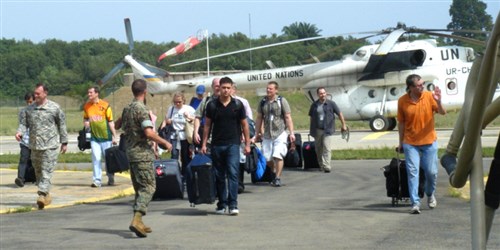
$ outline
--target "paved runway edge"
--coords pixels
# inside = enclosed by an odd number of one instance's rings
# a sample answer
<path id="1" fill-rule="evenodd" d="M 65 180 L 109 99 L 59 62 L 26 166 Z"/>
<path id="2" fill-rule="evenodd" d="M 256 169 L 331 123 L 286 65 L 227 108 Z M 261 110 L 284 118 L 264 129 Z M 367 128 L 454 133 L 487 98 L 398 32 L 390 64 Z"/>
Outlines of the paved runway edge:
<path id="1" fill-rule="evenodd" d="M 103 186 L 99 188 L 94 188 L 90 187 L 92 180 L 92 171 L 77 171 L 55 170 L 52 180 L 52 187 L 50 192 L 53 198 L 52 204 L 44 209 L 51 209 L 65 207 L 85 203 L 93 203 L 112 199 L 125 196 L 133 195 L 134 191 L 128 173 L 115 173 L 115 186 L 107 186 L 107 177 L 103 172 Z M 22 188 L 18 187 L 14 184 L 14 180 L 17 176 L 17 170 L 11 169 L 0 168 L 0 214 L 12 213 L 20 210 L 29 211 L 29 207 L 33 210 L 39 210 L 36 206 L 37 192 L 37 188 L 35 184 L 27 183 Z"/>

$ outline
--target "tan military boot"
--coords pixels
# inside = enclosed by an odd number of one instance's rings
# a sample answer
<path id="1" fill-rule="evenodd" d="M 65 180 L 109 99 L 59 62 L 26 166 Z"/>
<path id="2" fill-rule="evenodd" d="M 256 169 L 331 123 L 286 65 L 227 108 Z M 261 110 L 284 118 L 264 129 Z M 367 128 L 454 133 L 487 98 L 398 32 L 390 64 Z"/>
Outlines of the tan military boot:
<path id="1" fill-rule="evenodd" d="M 142 224 L 143 227 L 145 232 L 148 233 L 152 233 L 152 229 L 144 224 Z"/>
<path id="2" fill-rule="evenodd" d="M 140 223 L 146 233 L 152 233 L 152 229 L 144 224 L 142 220 L 141 221 Z"/>
<path id="3" fill-rule="evenodd" d="M 50 204 L 51 204 L 52 198 L 50 195 L 51 194 L 46 194 L 40 193 L 38 198 L 37 200 L 37 204 L 39 209 L 43 209 Z"/>
<path id="4" fill-rule="evenodd" d="M 38 209 L 43 209 L 45 205 L 45 196 L 41 194 L 40 194 L 37 200 L 37 203 Z"/>
<path id="5" fill-rule="evenodd" d="M 46 194 L 45 199 L 45 206 L 46 206 L 50 205 L 52 201 L 52 196 L 51 198 L 50 194 Z"/>
<path id="6" fill-rule="evenodd" d="M 138 212 L 135 212 L 134 215 L 133 219 L 129 227 L 129 229 L 133 232 L 139 237 L 147 237 L 147 234 L 144 228 L 144 226 L 142 222 L 142 213 Z"/>

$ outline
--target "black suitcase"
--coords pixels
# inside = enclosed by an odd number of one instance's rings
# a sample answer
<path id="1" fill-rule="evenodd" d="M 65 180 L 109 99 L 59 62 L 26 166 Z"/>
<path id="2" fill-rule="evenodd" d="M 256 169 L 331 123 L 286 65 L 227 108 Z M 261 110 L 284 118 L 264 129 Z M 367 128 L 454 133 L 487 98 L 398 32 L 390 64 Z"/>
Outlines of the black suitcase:
<path id="1" fill-rule="evenodd" d="M 215 174 L 210 157 L 206 155 L 200 154 L 196 154 L 186 168 L 186 185 L 188 197 L 191 207 L 200 204 L 212 204 L 216 201 L 215 193 L 216 195 L 215 184 Z"/>
<path id="2" fill-rule="evenodd" d="M 287 145 L 288 151 L 284 159 L 284 167 L 293 168 L 302 168 L 303 166 L 302 145 L 301 134 L 296 133 L 295 136 L 295 150 L 291 150 L 292 145 L 289 138 L 288 139 Z"/>
<path id="3" fill-rule="evenodd" d="M 304 169 L 309 169 L 320 168 L 316 154 L 315 149 L 315 142 L 310 140 L 309 135 L 308 136 L 308 141 L 304 142 L 303 145 L 302 149 L 302 153 L 304 164 Z"/>
<path id="4" fill-rule="evenodd" d="M 404 160 L 400 160 L 396 158 L 393 158 L 390 163 L 390 164 L 384 167 L 384 175 L 386 178 L 386 183 L 387 197 L 391 197 L 392 201 L 391 202 L 392 206 L 395 206 L 400 201 L 409 199 L 408 180 L 407 174 L 406 165 Z M 423 170 L 424 169 L 420 168 L 419 173 L 419 197 L 423 199 L 424 195 L 425 175 Z"/>
<path id="5" fill-rule="evenodd" d="M 114 146 L 111 147 L 105 150 L 105 154 L 106 170 L 107 173 L 113 173 L 127 171 L 129 170 L 129 162 L 125 152 L 121 150 L 120 151 L 120 147 Z"/>
<path id="6" fill-rule="evenodd" d="M 155 172 L 156 182 L 156 189 L 153 198 L 154 200 L 161 199 L 184 199 L 184 187 L 180 171 L 180 166 L 178 160 L 174 159 L 169 159 L 167 160 L 155 160 L 153 163 L 153 167 Z"/>

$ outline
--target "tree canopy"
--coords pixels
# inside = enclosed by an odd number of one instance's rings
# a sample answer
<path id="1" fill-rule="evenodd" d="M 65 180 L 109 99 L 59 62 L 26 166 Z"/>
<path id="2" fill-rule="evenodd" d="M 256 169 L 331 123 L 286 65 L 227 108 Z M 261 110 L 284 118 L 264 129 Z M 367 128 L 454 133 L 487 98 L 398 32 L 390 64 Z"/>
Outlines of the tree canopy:
<path id="1" fill-rule="evenodd" d="M 453 0 L 453 1 L 450 7 L 449 13 L 451 17 L 451 22 L 447 26 L 448 29 L 457 30 L 457 32 L 451 33 L 454 35 L 463 36 L 479 40 L 486 40 L 486 34 L 470 33 L 458 32 L 461 30 L 463 30 L 491 31 L 493 26 L 492 17 L 486 13 L 486 9 L 487 5 L 485 3 L 478 0 Z M 459 45 L 463 43 L 459 41 L 454 41 L 453 43 Z"/>

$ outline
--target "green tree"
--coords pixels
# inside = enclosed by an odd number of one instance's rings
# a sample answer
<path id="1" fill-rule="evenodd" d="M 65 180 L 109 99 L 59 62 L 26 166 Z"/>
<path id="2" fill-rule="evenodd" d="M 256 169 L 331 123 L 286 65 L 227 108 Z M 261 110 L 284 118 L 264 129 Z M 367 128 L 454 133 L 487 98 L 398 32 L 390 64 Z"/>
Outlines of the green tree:
<path id="1" fill-rule="evenodd" d="M 487 5 L 485 3 L 478 0 L 453 0 L 453 1 L 450 7 L 449 13 L 452 19 L 450 23 L 447 25 L 447 29 L 458 30 L 456 31 L 463 30 L 491 31 L 493 26 L 492 17 L 486 13 L 486 9 Z M 454 32 L 451 34 L 459 36 L 463 36 L 479 40 L 486 40 L 486 34 L 468 33 L 458 32 Z M 463 43 L 459 41 L 454 41 L 453 43 L 459 45 Z"/>
<path id="2" fill-rule="evenodd" d="M 287 36 L 299 39 L 318 36 L 320 35 L 321 30 L 316 27 L 316 25 L 303 22 L 295 22 L 288 26 L 283 27 L 282 32 L 283 32 L 285 36 Z"/>

